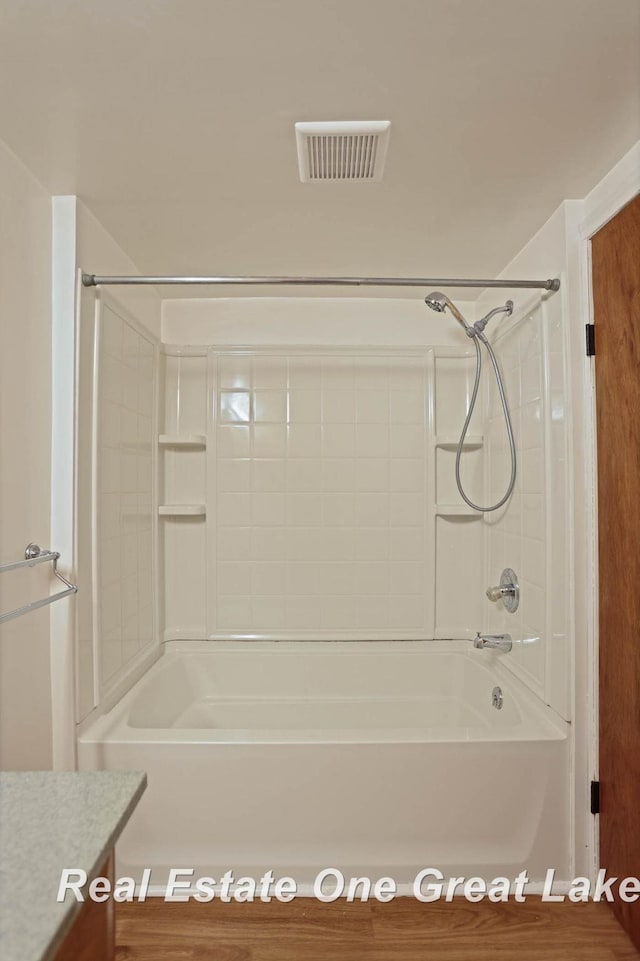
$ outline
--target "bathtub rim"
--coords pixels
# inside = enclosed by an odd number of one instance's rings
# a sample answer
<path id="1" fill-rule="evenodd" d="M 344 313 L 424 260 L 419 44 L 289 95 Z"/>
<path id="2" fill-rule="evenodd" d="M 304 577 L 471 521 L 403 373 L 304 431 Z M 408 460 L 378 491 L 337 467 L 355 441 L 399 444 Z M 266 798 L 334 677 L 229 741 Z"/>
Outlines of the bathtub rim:
<path id="1" fill-rule="evenodd" d="M 475 651 L 468 641 L 303 641 L 177 641 L 162 643 L 159 655 L 144 673 L 117 700 L 90 717 L 78 730 L 78 741 L 84 743 L 134 743 L 160 745 L 201 744 L 220 746 L 309 744 L 314 746 L 343 744 L 464 743 L 554 741 L 567 739 L 571 725 L 537 697 L 502 661 L 504 657 L 487 651 Z M 291 654 L 322 655 L 332 648 L 331 654 L 365 654 L 365 645 L 373 653 L 394 656 L 409 654 L 448 654 L 476 661 L 489 671 L 497 684 L 505 685 L 516 695 L 518 707 L 527 722 L 522 729 L 491 727 L 484 728 L 446 727 L 314 730 L 221 729 L 214 734 L 210 729 L 130 726 L 128 722 L 130 708 L 146 685 L 152 683 L 156 673 L 164 668 L 169 660 L 188 654 L 229 653 L 248 656 L 258 648 L 281 655 Z"/>

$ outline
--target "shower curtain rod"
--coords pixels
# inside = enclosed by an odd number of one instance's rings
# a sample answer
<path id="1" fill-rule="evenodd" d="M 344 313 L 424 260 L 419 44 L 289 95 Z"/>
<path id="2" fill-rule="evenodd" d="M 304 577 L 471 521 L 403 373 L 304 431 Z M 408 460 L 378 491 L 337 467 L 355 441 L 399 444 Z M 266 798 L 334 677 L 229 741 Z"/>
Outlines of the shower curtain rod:
<path id="1" fill-rule="evenodd" d="M 556 291 L 561 287 L 559 278 L 540 280 L 505 280 L 377 277 L 327 277 L 247 276 L 105 276 L 83 273 L 82 282 L 85 287 L 113 285 L 271 285 L 298 286 L 354 286 L 441 287 L 526 289 L 540 289 Z"/>

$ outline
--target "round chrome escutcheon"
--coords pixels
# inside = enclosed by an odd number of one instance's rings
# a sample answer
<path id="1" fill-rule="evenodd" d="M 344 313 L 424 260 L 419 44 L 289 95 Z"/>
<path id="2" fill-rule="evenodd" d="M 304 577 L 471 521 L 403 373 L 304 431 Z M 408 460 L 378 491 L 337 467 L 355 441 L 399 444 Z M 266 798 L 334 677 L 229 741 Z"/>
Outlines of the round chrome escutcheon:
<path id="1" fill-rule="evenodd" d="M 503 603 L 506 610 L 510 613 L 514 613 L 517 609 L 519 605 L 519 586 L 517 576 L 513 569 L 507 568 L 502 571 L 500 582 L 500 587 L 504 589 L 503 598 Z"/>

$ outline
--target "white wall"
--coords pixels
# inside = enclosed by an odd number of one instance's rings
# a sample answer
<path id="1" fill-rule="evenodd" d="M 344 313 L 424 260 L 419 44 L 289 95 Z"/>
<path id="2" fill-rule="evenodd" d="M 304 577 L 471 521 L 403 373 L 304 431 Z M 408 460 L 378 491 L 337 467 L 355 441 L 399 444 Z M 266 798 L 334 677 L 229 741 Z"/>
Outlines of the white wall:
<path id="1" fill-rule="evenodd" d="M 426 307 L 422 293 L 416 289 L 415 296 L 399 299 L 340 297 L 299 297 L 180 299 L 164 300 L 162 306 L 162 342 L 169 345 L 270 346 L 286 345 L 311 346 L 381 346 L 434 345 L 455 347 L 466 344 L 466 339 L 449 315 L 437 314 Z M 464 314 L 470 318 L 474 316 L 475 303 L 459 301 L 459 305 Z"/>
<path id="2" fill-rule="evenodd" d="M 51 206 L 49 194 L 36 182 L 19 160 L 0 142 L 0 563 L 22 559 L 27 542 L 36 540 L 43 549 L 50 546 L 51 408 Z M 49 625 L 49 607 L 0 625 L 0 767 L 18 769 L 47 769 L 52 761 Z M 45 595 L 54 589 L 48 564 L 1 577 L 0 607 L 3 611 Z"/>
<path id="3" fill-rule="evenodd" d="M 98 414 L 98 398 L 96 392 L 96 361 L 104 366 L 104 351 L 96 342 L 96 331 L 108 324 L 108 318 L 115 316 L 114 325 L 125 325 L 133 338 L 132 324 L 140 329 L 136 336 L 145 343 L 154 342 L 160 332 L 160 298 L 153 288 L 116 288 L 103 295 L 95 288 L 85 288 L 78 283 L 78 272 L 113 274 L 137 274 L 137 268 L 87 208 L 73 197 L 75 208 L 75 245 L 74 276 L 66 279 L 75 286 L 76 315 L 77 395 L 76 421 L 77 453 L 77 498 L 75 508 L 78 592 L 78 609 L 76 653 L 76 709 L 78 722 L 88 716 L 104 694 L 109 682 L 122 679 L 122 658 L 115 658 L 113 644 L 110 656 L 103 660 L 101 643 L 98 598 L 94 588 L 94 579 L 101 576 L 101 564 L 97 557 L 100 541 L 99 517 L 95 519 L 92 510 L 95 470 L 100 469 L 100 452 L 93 445 L 100 442 L 95 433 L 94 412 Z M 118 407 L 124 403 L 124 380 L 107 385 Z M 121 616 L 108 630 L 118 632 L 122 638 Z M 129 570 L 128 559 L 122 557 L 121 568 Z M 104 492 L 119 497 L 119 488 Z M 127 605 L 131 607 L 132 597 L 128 596 Z M 145 393 L 145 410 L 149 404 Z M 139 373 L 136 359 L 135 376 Z M 101 481 L 95 480 L 99 490 Z"/>
<path id="4" fill-rule="evenodd" d="M 140 273 L 139 269 L 92 213 L 81 201 L 76 201 L 76 208 L 76 266 L 88 273 L 119 275 L 135 275 Z M 114 298 L 144 327 L 155 337 L 160 337 L 161 313 L 161 305 L 158 291 L 152 287 L 125 286 L 109 288 L 109 295 Z M 91 311 L 97 295 L 97 287 L 82 287 L 81 307 L 84 316 Z"/>

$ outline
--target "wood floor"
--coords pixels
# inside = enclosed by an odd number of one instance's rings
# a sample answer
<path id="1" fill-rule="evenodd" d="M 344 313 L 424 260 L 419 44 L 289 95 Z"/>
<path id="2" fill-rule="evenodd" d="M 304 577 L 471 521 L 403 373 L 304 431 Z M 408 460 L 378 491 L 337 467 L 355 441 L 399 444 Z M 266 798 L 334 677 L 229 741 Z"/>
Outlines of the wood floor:
<path id="1" fill-rule="evenodd" d="M 140 904 L 117 904 L 117 961 L 511 961 L 638 961 L 639 956 L 605 904 L 549 904 L 532 897 L 522 904 L 469 903 L 459 898 L 453 903 L 422 904 L 407 898 L 386 904 L 338 902 L 326 905 L 311 899 L 300 899 L 288 904 L 189 903 L 171 904 L 155 898 Z"/>

